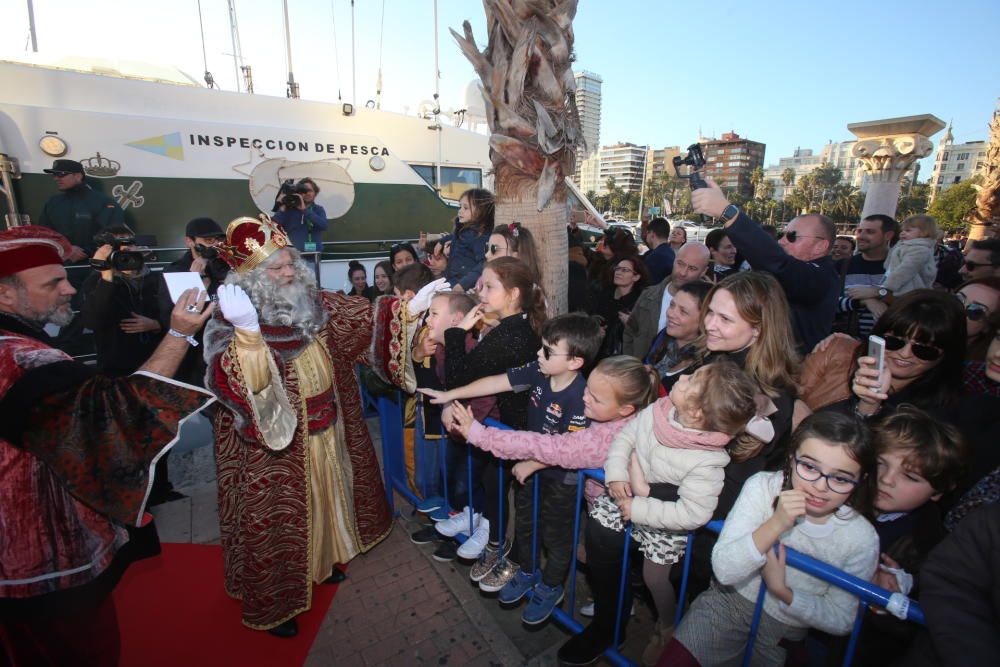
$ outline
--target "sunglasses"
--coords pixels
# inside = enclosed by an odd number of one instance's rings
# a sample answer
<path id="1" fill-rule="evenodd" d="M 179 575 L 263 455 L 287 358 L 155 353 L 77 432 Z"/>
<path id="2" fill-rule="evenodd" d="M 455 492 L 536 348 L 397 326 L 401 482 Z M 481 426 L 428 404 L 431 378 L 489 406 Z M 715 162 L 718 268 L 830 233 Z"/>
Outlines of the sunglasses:
<path id="1" fill-rule="evenodd" d="M 986 319 L 989 314 L 989 310 L 986 306 L 976 303 L 965 306 L 965 312 L 966 316 L 969 321 L 978 322 Z"/>
<path id="2" fill-rule="evenodd" d="M 805 235 L 793 230 L 784 232 L 784 238 L 790 243 L 795 243 L 798 238 L 807 238 L 820 239 L 824 237 L 813 236 Z"/>
<path id="3" fill-rule="evenodd" d="M 508 247 L 499 246 L 496 244 L 489 244 L 487 248 L 491 254 L 496 255 L 502 252 L 505 256 L 508 251 Z"/>
<path id="4" fill-rule="evenodd" d="M 969 271 L 973 271 L 980 267 L 990 267 L 994 265 L 990 263 L 979 263 L 968 260 L 963 262 L 964 267 Z"/>
<path id="5" fill-rule="evenodd" d="M 571 357 L 576 356 L 571 354 L 556 353 L 550 346 L 542 344 L 542 352 L 545 359 L 548 360 L 552 357 L 564 356 L 565 357 Z"/>
<path id="6" fill-rule="evenodd" d="M 925 361 L 934 361 L 938 359 L 943 355 L 943 351 L 939 347 L 915 342 L 911 339 L 888 334 L 883 335 L 886 348 L 891 351 L 897 351 L 903 349 L 908 343 L 914 356 Z"/>

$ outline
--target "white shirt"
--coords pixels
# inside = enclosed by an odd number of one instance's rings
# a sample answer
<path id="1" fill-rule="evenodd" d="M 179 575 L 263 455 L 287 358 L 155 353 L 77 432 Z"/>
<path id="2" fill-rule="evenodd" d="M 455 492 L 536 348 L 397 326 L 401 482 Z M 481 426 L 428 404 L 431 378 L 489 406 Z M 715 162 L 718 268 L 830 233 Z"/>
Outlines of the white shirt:
<path id="1" fill-rule="evenodd" d="M 661 303 L 661 308 L 658 322 L 657 331 L 658 332 L 662 331 L 666 325 L 668 307 L 672 301 L 672 295 L 668 286 L 664 291 Z"/>

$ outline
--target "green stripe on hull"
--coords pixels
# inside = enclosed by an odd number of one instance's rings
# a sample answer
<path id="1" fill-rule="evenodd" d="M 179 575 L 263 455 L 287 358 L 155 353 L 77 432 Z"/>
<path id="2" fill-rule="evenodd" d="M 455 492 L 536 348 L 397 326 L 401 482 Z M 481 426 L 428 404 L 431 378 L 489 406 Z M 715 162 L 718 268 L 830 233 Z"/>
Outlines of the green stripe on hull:
<path id="1" fill-rule="evenodd" d="M 215 179 L 141 178 L 124 177 L 108 179 L 86 179 L 91 187 L 110 195 L 117 184 L 127 192 L 131 186 L 144 201 L 140 207 L 124 202 L 126 221 L 138 234 L 155 236 L 159 247 L 182 247 L 184 225 L 192 218 L 205 216 L 214 218 L 224 227 L 231 220 L 242 215 L 254 215 L 258 212 L 249 194 L 247 181 Z M 378 184 L 355 184 L 355 200 L 351 209 L 342 217 L 332 221 L 322 240 L 329 241 L 416 238 L 420 231 L 449 232 L 457 209 L 446 205 L 428 188 L 422 185 Z M 50 176 L 43 174 L 26 174 L 15 183 L 21 213 L 30 215 L 32 222 L 37 222 L 47 199 L 57 192 Z M 134 188 L 135 182 L 140 182 L 142 187 Z"/>

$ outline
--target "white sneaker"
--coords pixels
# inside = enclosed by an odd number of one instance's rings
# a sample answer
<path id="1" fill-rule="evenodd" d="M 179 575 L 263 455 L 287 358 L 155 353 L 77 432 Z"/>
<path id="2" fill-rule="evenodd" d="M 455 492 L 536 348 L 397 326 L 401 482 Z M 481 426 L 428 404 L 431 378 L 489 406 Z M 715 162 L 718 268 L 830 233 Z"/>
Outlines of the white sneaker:
<path id="1" fill-rule="evenodd" d="M 470 509 L 467 505 L 461 512 L 443 521 L 436 522 L 434 526 L 438 533 L 448 537 L 453 537 L 460 533 L 469 535 L 469 517 Z M 481 513 L 476 513 L 473 518 L 473 528 L 479 525 L 481 518 Z"/>
<path id="2" fill-rule="evenodd" d="M 489 541 L 489 521 L 485 518 L 481 518 L 475 531 L 457 550 L 457 555 L 462 558 L 467 559 L 477 559 L 481 555 Z"/>
<path id="3" fill-rule="evenodd" d="M 594 603 L 595 602 L 591 601 L 583 605 L 580 609 L 580 615 L 585 617 L 592 618 L 594 615 Z M 630 616 L 635 616 L 635 603 L 633 602 L 630 612 Z"/>

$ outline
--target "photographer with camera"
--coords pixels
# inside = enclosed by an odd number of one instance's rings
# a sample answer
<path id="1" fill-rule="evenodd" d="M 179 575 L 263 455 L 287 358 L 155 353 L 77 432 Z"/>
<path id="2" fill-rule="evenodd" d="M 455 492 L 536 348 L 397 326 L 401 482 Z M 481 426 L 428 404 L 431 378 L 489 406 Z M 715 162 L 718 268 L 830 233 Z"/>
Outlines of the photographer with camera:
<path id="1" fill-rule="evenodd" d="M 135 249 L 135 233 L 125 225 L 114 225 L 93 238 L 97 247 L 90 264 L 96 270 L 84 281 L 81 314 L 83 325 L 93 330 L 97 359 L 97 373 L 113 377 L 124 377 L 134 372 L 150 357 L 162 338 L 163 332 L 159 319 L 159 278 L 150 276 L 142 254 Z"/>
<path id="2" fill-rule="evenodd" d="M 163 273 L 194 272 L 199 274 L 210 298 L 214 300 L 219 287 L 224 281 L 230 270 L 228 264 L 220 257 L 217 246 L 225 242 L 225 233 L 217 222 L 211 218 L 204 217 L 193 219 L 187 223 L 185 230 L 185 244 L 189 250 L 182 257 L 163 268 Z M 204 378 L 206 367 L 201 346 L 190 348 L 174 376 L 178 380 L 198 386 L 204 386 Z M 166 285 L 165 278 L 161 278 L 162 283 L 159 289 L 159 321 L 162 328 L 166 328 L 174 305 Z M 203 329 L 193 334 L 198 344 L 202 342 Z"/>
<path id="3" fill-rule="evenodd" d="M 313 252 L 321 250 L 321 232 L 326 230 L 328 225 L 327 216 L 323 207 L 315 203 L 315 199 L 319 192 L 319 188 L 311 178 L 305 177 L 296 184 L 290 179 L 285 181 L 282 185 L 275 203 L 276 208 L 273 218 L 284 230 L 292 244 L 301 252 Z"/>

